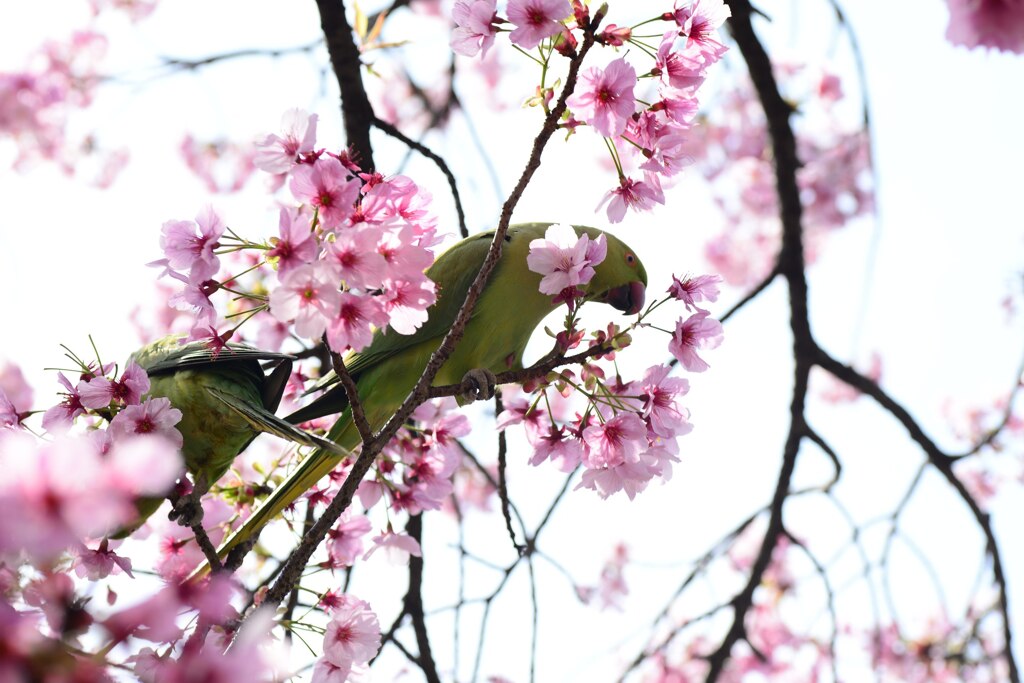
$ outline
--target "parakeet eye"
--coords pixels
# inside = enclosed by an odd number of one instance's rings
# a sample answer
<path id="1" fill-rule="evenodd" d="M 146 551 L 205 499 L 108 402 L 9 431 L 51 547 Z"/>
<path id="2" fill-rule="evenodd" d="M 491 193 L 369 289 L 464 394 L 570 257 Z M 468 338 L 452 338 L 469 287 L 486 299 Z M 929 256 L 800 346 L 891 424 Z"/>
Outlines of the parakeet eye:
<path id="1" fill-rule="evenodd" d="M 632 267 L 636 265 L 637 260 L 634 254 L 628 251 L 625 256 L 625 260 L 628 265 Z"/>

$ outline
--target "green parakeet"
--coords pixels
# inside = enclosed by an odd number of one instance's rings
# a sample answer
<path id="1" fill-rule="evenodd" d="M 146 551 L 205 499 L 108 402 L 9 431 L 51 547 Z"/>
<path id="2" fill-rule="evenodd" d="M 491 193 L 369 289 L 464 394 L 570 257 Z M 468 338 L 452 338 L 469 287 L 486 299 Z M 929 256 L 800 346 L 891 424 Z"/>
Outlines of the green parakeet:
<path id="1" fill-rule="evenodd" d="M 453 323 L 471 285 L 484 261 L 494 233 L 488 231 L 461 241 L 442 254 L 425 273 L 438 285 L 438 298 L 423 326 L 410 335 L 378 331 L 367 348 L 344 359 L 355 383 L 371 429 L 379 430 L 410 393 L 430 358 Z M 485 368 L 495 373 L 522 367 L 524 349 L 538 324 L 557 307 L 550 295 L 539 292 L 540 274 L 528 270 L 527 257 L 532 239 L 543 238 L 549 223 L 512 225 L 507 234 L 502 256 L 483 291 L 458 346 L 434 379 L 435 386 L 459 383 L 471 371 Z M 642 264 L 631 249 L 616 237 L 596 229 L 577 226 L 575 230 L 585 232 L 592 240 L 603 234 L 607 241 L 607 255 L 584 290 L 589 300 L 602 301 L 632 315 L 643 307 L 647 276 Z M 233 547 L 250 537 L 339 464 L 341 456 L 318 449 L 309 454 L 284 482 L 279 485 L 217 552 L 223 557 Z M 361 440 L 353 422 L 344 388 L 338 384 L 307 406 L 284 418 L 295 424 L 333 413 L 342 413 L 326 437 L 348 451 L 357 448 Z"/>
<path id="2" fill-rule="evenodd" d="M 188 472 L 207 486 L 217 481 L 226 471 L 236 456 L 246 448 L 259 432 L 265 431 L 305 445 L 333 448 L 333 444 L 306 433 L 274 415 L 282 397 L 291 369 L 292 357 L 287 354 L 264 352 L 242 344 L 230 343 L 217 354 L 203 342 L 181 343 L 181 337 L 172 335 L 156 341 L 136 351 L 130 358 L 146 371 L 150 381 L 149 396 L 166 397 L 182 414 L 182 419 L 176 426 L 183 438 L 182 453 Z M 143 498 L 136 503 L 141 517 L 137 523 L 116 533 L 115 538 L 123 537 L 138 528 L 159 506 L 163 498 Z M 273 370 L 268 376 L 259 361 L 277 361 Z"/>

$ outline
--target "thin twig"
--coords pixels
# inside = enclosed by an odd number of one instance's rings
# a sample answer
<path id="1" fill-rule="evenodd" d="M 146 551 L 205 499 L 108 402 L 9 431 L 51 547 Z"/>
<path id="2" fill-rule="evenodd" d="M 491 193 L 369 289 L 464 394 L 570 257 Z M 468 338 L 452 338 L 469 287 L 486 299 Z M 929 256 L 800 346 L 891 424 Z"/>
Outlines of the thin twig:
<path id="1" fill-rule="evenodd" d="M 420 142 L 414 140 L 405 135 L 395 126 L 375 116 L 373 122 L 374 126 L 391 136 L 397 139 L 434 162 L 447 179 L 456 209 L 461 237 L 466 238 L 469 234 L 465 219 L 465 215 L 455 177 L 444 159 Z"/>

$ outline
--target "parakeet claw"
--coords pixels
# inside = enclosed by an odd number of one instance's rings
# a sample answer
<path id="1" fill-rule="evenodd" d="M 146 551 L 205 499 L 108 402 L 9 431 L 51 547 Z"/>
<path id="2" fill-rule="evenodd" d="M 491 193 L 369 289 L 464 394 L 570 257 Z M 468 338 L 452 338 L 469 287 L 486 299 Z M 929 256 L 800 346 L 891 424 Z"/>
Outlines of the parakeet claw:
<path id="1" fill-rule="evenodd" d="M 190 493 L 178 499 L 171 510 L 168 514 L 168 518 L 173 521 L 177 521 L 181 526 L 190 527 L 197 523 L 201 523 L 203 518 L 203 511 L 198 499 Z"/>
<path id="2" fill-rule="evenodd" d="M 464 385 L 468 383 L 471 385 L 470 389 L 459 396 L 460 403 L 470 403 L 477 400 L 488 400 L 494 396 L 496 383 L 496 377 L 493 372 L 485 368 L 478 368 L 468 371 L 462 380 Z"/>
<path id="3" fill-rule="evenodd" d="M 203 518 L 203 510 L 201 504 L 201 497 L 210 489 L 204 475 L 198 475 L 191 491 L 175 500 L 171 510 L 168 514 L 168 518 L 173 521 L 177 521 L 181 526 L 188 527 L 201 523 Z"/>

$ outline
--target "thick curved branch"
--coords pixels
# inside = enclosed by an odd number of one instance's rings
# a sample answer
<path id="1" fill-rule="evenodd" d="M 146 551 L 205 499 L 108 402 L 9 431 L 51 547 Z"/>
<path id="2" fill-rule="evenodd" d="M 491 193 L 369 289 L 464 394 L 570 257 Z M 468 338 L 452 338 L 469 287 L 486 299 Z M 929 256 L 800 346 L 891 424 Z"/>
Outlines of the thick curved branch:
<path id="1" fill-rule="evenodd" d="M 353 30 L 347 19 L 344 0 L 316 0 L 332 66 L 340 88 L 341 96 L 341 108 L 346 135 L 354 159 L 366 173 L 375 171 L 370 135 L 374 114 L 362 82 L 360 54 L 353 38 Z"/>
<path id="2" fill-rule="evenodd" d="M 440 683 L 440 678 L 432 654 L 427 631 L 422 596 L 423 566 L 423 558 L 411 555 L 409 559 L 409 587 L 403 602 L 403 613 L 410 615 L 419 651 L 419 655 L 416 661 L 428 683 Z M 422 514 L 410 515 L 405 531 L 420 544 L 422 540 Z"/>
<path id="3" fill-rule="evenodd" d="M 732 11 L 729 28 L 747 64 L 749 73 L 765 113 L 774 156 L 777 189 L 782 225 L 782 243 L 777 264 L 778 273 L 786 279 L 789 289 L 790 313 L 795 365 L 793 390 L 790 407 L 790 425 L 774 495 L 771 502 L 768 526 L 760 549 L 752 566 L 746 586 L 733 599 L 733 621 L 720 645 L 709 657 L 708 681 L 716 681 L 722 673 L 735 643 L 745 636 L 745 616 L 752 606 L 754 593 L 770 563 L 773 550 L 784 530 L 783 506 L 790 493 L 790 485 L 802 439 L 807 433 L 804 415 L 809 373 L 814 361 L 816 346 L 810 331 L 807 303 L 808 290 L 805 274 L 802 232 L 802 209 L 796 175 L 799 165 L 795 136 L 789 119 L 794 110 L 782 97 L 775 79 L 771 61 L 751 25 L 751 16 L 755 11 L 748 0 L 733 0 L 730 4 Z"/>

